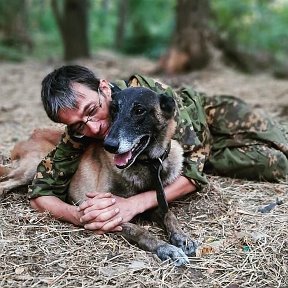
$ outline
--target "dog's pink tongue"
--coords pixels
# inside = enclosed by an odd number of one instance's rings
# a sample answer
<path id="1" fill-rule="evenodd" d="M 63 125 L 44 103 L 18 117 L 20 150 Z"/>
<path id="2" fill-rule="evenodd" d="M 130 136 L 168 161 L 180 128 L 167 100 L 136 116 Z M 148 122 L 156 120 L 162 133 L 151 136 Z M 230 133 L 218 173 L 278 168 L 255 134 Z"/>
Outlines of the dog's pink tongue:
<path id="1" fill-rule="evenodd" d="M 115 154 L 114 157 L 114 161 L 115 165 L 120 166 L 125 166 L 128 162 L 130 158 L 131 160 L 132 155 L 131 151 L 128 151 L 128 152 L 121 154 Z"/>

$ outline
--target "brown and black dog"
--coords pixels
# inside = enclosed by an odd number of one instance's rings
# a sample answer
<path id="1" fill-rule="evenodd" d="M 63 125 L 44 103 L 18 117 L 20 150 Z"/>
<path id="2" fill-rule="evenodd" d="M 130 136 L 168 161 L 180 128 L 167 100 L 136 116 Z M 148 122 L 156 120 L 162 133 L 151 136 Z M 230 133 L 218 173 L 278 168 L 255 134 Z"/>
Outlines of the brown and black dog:
<path id="1" fill-rule="evenodd" d="M 79 166 L 72 179 L 69 189 L 70 203 L 81 203 L 85 198 L 85 192 L 92 191 L 111 192 L 116 195 L 123 197 L 128 197 L 144 191 L 155 190 L 157 172 L 154 167 L 155 162 L 161 161 L 161 178 L 164 186 L 173 182 L 181 174 L 183 158 L 183 151 L 178 142 L 172 139 L 175 132 L 176 124 L 174 117 L 176 106 L 174 99 L 163 94 L 158 94 L 147 88 L 139 87 L 135 88 L 128 88 L 113 95 L 110 112 L 111 116 L 111 127 L 103 143 L 94 143 L 90 145 L 81 158 Z M 194 255 L 196 247 L 195 243 L 187 237 L 181 229 L 175 216 L 170 210 L 163 212 L 160 207 L 149 211 L 150 217 L 166 229 L 169 237 L 170 244 L 158 239 L 146 230 L 133 223 L 124 223 L 122 233 L 128 240 L 136 243 L 143 249 L 157 254 L 161 260 L 171 259 L 177 267 L 189 263 L 187 255 Z M 24 147 L 24 151 L 20 153 L 19 158 L 12 161 L 13 165 L 0 183 L 0 191 L 9 190 L 9 185 L 13 188 L 20 185 L 24 185 L 30 182 L 38 164 L 43 156 L 54 147 L 60 136 L 59 131 L 53 131 L 53 135 L 38 132 L 37 136 L 30 138 L 26 144 L 32 148 L 26 150 L 23 144 L 14 148 L 14 152 Z M 29 176 L 25 175 L 25 170 L 29 171 Z M 33 146 L 34 141 L 38 146 Z"/>

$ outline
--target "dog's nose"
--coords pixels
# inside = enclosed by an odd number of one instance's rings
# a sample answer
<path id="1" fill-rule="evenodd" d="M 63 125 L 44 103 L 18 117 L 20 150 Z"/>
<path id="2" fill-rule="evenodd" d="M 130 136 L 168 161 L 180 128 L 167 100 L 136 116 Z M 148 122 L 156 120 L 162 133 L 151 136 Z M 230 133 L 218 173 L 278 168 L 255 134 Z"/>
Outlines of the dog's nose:
<path id="1" fill-rule="evenodd" d="M 106 138 L 104 142 L 104 146 L 105 150 L 106 150 L 111 153 L 116 153 L 118 150 L 119 146 L 119 142 L 117 140 L 113 139 Z"/>

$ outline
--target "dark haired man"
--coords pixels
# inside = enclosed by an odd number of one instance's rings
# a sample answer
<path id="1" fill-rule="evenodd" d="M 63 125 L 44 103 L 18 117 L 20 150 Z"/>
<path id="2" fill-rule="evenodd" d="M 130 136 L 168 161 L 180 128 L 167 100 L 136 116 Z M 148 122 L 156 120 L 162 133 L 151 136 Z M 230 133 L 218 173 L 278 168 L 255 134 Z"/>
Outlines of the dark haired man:
<path id="1" fill-rule="evenodd" d="M 37 173 L 29 190 L 31 206 L 40 211 L 49 210 L 55 217 L 95 231 L 99 234 L 111 231 L 121 231 L 121 223 L 129 221 L 136 215 L 149 209 L 157 206 L 156 191 L 148 191 L 126 199 L 98 191 L 87 191 L 88 199 L 78 207 L 66 203 L 67 188 L 72 177 L 76 170 L 82 153 L 91 141 L 103 141 L 109 129 L 109 104 L 113 93 L 131 86 L 138 86 L 147 87 L 159 93 L 165 93 L 176 100 L 178 107 L 176 115 L 177 127 L 174 138 L 180 142 L 184 150 L 184 166 L 182 174 L 175 182 L 165 188 L 165 193 L 168 201 L 172 201 L 194 191 L 201 189 L 207 182 L 204 172 L 210 172 L 220 175 L 257 180 L 277 181 L 286 178 L 288 173 L 288 145 L 287 132 L 275 121 L 252 110 L 246 103 L 232 96 L 220 96 L 208 97 L 204 94 L 187 87 L 176 90 L 150 78 L 139 75 L 134 75 L 127 81 L 122 80 L 111 83 L 104 79 L 99 79 L 87 68 L 79 66 L 64 66 L 49 74 L 43 79 L 41 96 L 43 104 L 48 116 L 54 121 L 66 124 L 67 128 L 59 145 L 39 164 Z"/>

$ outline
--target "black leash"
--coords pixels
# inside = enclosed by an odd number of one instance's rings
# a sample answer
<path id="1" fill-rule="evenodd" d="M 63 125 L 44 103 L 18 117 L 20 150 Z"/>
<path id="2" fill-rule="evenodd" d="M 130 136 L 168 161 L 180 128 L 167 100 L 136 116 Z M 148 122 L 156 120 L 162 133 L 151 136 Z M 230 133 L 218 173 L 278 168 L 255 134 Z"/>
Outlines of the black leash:
<path id="1" fill-rule="evenodd" d="M 157 199 L 159 207 L 164 214 L 166 214 L 168 211 L 168 204 L 164 190 L 162 181 L 161 176 L 161 172 L 163 167 L 161 158 L 159 158 L 158 157 L 157 162 L 156 161 L 153 165 L 157 173 L 156 178 L 155 184 Z"/>
<path id="2" fill-rule="evenodd" d="M 168 147 L 162 155 L 162 156 L 156 159 L 138 159 L 137 162 L 151 167 L 154 168 L 155 172 L 156 172 L 156 176 L 154 181 L 157 199 L 157 200 L 159 207 L 164 214 L 168 212 L 169 206 L 168 208 L 168 203 L 166 198 L 162 181 L 161 177 L 161 173 L 163 166 L 163 162 L 167 157 L 170 151 L 171 145 L 171 143 L 169 143 Z"/>

